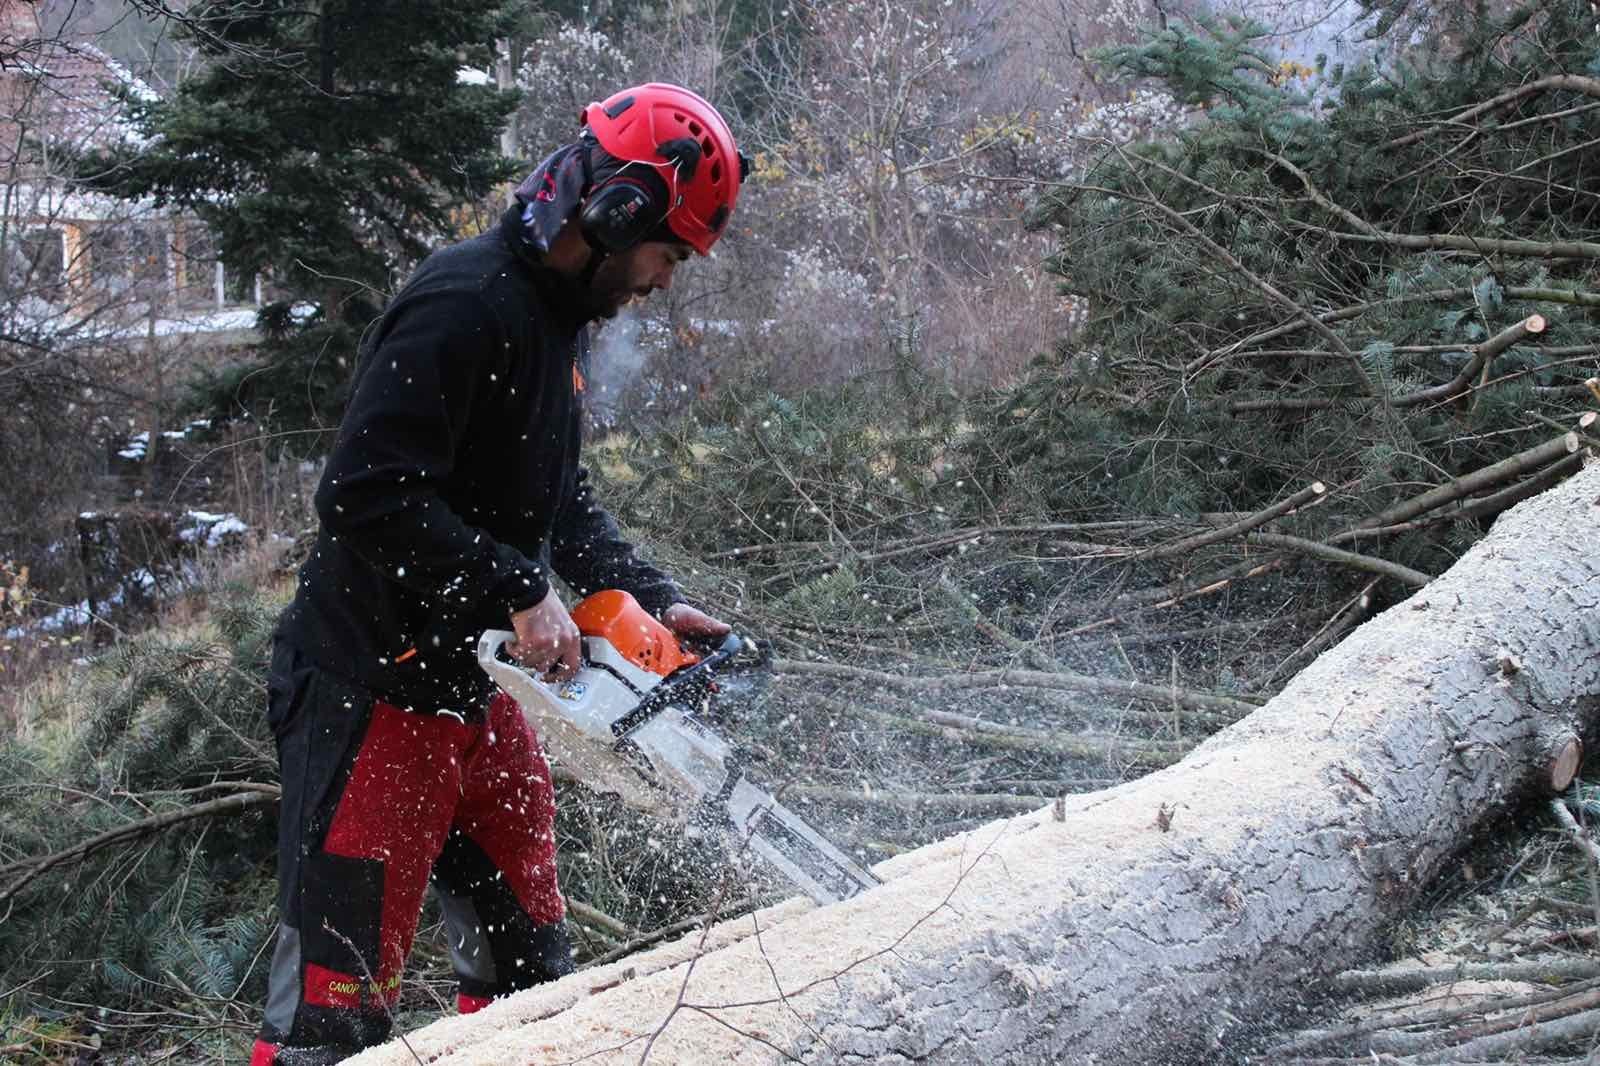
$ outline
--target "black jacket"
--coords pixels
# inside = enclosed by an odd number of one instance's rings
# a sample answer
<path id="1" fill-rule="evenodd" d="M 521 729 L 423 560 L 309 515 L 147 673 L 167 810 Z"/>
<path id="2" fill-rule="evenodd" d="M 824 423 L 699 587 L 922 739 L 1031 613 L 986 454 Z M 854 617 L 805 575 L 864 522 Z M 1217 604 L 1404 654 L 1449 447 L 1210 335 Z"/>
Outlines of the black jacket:
<path id="1" fill-rule="evenodd" d="M 579 463 L 581 408 L 589 338 L 571 283 L 540 266 L 512 208 L 497 230 L 431 254 L 392 302 L 363 348 L 354 388 L 315 500 L 322 528 L 278 633 L 324 669 L 353 680 L 400 706 L 473 714 L 489 684 L 475 661 L 475 639 L 485 628 L 509 628 L 509 612 L 536 604 L 546 595 L 551 568 L 581 595 L 603 588 L 625 588 L 655 614 L 682 598 L 664 574 L 639 560 L 596 500 Z"/>

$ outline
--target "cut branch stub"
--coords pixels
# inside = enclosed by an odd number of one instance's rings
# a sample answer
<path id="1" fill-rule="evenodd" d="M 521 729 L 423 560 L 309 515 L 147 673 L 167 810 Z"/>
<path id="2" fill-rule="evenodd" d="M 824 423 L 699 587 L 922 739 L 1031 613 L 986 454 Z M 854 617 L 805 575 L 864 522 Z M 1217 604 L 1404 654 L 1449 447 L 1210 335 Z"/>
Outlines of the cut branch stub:
<path id="1" fill-rule="evenodd" d="M 1581 739 L 1568 729 L 1552 732 L 1547 741 L 1549 755 L 1548 770 L 1548 786 L 1552 794 L 1562 793 L 1572 784 L 1582 763 L 1583 747 Z"/>

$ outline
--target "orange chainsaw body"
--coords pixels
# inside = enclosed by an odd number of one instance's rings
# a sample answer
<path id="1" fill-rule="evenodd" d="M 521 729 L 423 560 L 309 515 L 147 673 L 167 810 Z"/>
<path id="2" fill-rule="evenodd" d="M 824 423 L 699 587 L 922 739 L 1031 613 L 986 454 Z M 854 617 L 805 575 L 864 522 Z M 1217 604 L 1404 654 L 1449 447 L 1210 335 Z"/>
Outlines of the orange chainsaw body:
<path id="1" fill-rule="evenodd" d="M 642 608 L 631 594 L 621 590 L 609 589 L 594 593 L 576 605 L 570 614 L 583 636 L 603 638 L 625 659 L 644 670 L 663 676 L 699 661 L 699 657 L 682 649 L 673 634 L 665 625 Z"/>

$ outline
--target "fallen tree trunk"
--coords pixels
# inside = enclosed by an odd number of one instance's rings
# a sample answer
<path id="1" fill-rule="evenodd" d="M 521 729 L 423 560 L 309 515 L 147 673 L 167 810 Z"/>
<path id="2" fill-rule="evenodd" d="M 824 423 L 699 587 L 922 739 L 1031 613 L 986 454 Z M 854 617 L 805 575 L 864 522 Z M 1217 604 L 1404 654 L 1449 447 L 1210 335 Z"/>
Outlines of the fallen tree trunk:
<path id="1" fill-rule="evenodd" d="M 1309 983 L 1370 959 L 1384 927 L 1405 911 L 1463 841 L 1515 800 L 1561 785 L 1577 736 L 1600 707 L 1600 469 L 1592 468 L 1502 516 L 1491 534 L 1441 578 L 1358 629 L 1296 677 L 1283 693 L 1170 768 L 1104 792 L 1075 796 L 881 863 L 883 887 L 823 910 L 796 899 L 497 1003 L 471 1017 L 446 1020 L 350 1061 L 360 1064 L 651 1063 L 1164 1063 L 1214 1061 L 1241 1047 L 1247 1025 L 1304 995 Z"/>

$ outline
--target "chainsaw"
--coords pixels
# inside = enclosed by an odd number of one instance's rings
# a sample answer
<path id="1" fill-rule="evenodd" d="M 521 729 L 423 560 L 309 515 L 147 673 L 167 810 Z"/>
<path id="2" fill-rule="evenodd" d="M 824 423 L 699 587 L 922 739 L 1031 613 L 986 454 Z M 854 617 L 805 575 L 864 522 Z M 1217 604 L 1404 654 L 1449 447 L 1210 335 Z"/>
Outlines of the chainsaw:
<path id="1" fill-rule="evenodd" d="M 485 631 L 478 644 L 479 665 L 519 705 L 541 739 L 551 762 L 599 793 L 613 793 L 629 805 L 663 818 L 716 826 L 736 848 L 747 845 L 819 904 L 841 901 L 881 882 L 746 775 L 748 756 L 715 732 L 704 717 L 718 686 L 716 678 L 747 645 L 733 633 L 702 659 L 681 647 L 670 630 L 621 590 L 604 590 L 585 598 L 570 612 L 581 633 L 582 662 L 574 678 L 549 684 L 505 656 L 504 646 L 516 640 L 514 632 Z"/>

